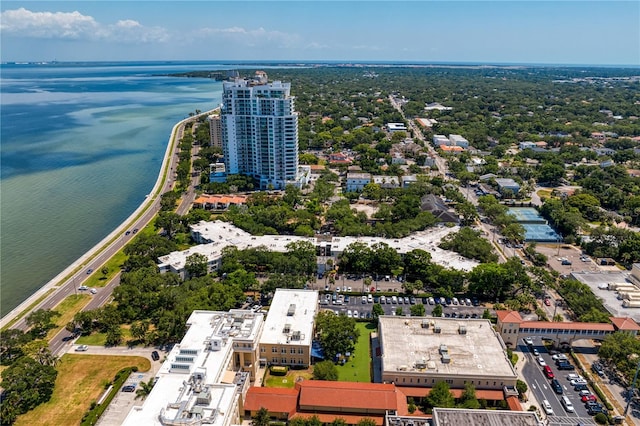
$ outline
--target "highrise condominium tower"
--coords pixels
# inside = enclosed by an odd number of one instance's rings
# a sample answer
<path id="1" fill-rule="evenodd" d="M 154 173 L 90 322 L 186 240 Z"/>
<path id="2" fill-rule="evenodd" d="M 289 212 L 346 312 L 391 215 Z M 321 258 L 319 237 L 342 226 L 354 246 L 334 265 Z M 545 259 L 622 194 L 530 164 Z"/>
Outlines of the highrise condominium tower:
<path id="1" fill-rule="evenodd" d="M 294 106 L 294 98 L 290 94 L 290 84 L 277 81 L 269 83 L 265 73 L 258 71 L 252 80 L 240 79 L 223 83 L 223 102 L 221 110 L 222 142 L 227 174 L 244 174 L 252 176 L 257 179 L 261 189 L 282 189 L 288 184 L 298 185 L 298 116 Z"/>

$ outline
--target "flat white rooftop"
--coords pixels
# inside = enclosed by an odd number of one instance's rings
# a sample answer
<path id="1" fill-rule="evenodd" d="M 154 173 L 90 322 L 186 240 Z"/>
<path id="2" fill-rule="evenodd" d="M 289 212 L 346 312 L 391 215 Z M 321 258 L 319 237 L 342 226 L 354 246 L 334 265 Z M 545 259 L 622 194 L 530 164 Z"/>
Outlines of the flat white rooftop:
<path id="1" fill-rule="evenodd" d="M 149 425 L 187 424 L 196 418 L 207 419 L 205 423 L 221 426 L 229 422 L 225 416 L 230 414 L 238 396 L 237 384 L 223 383 L 227 367 L 232 356 L 234 339 L 257 341 L 263 322 L 263 314 L 240 310 L 232 310 L 228 312 L 206 311 L 194 311 L 187 321 L 188 329 L 182 341 L 174 346 L 156 376 L 156 384 L 142 406 L 133 407 L 123 424 L 132 426 Z"/>
<path id="2" fill-rule="evenodd" d="M 315 316 L 318 306 L 318 292 L 314 290 L 282 289 L 277 289 L 270 306 L 260 340 L 260 344 L 283 344 L 307 346 L 311 345 Z"/>
<path id="3" fill-rule="evenodd" d="M 241 250 L 262 246 L 271 251 L 288 252 L 287 245 L 293 242 L 308 241 L 315 247 L 329 243 L 320 243 L 316 238 L 285 235 L 275 235 L 253 236 L 229 223 L 220 221 L 202 222 L 191 226 L 192 236 L 203 245 L 191 247 L 187 250 L 173 252 L 158 259 L 161 267 L 165 265 L 171 265 L 174 270 L 180 270 L 184 267 L 187 257 L 195 252 L 205 255 L 209 262 L 220 260 L 223 247 L 234 246 Z M 371 246 L 377 243 L 385 243 L 402 255 L 417 248 L 427 251 L 432 255 L 433 262 L 456 269 L 469 271 L 478 265 L 477 261 L 465 258 L 452 251 L 440 249 L 438 245 L 443 238 L 450 233 L 457 232 L 460 228 L 456 226 L 452 227 L 436 226 L 422 231 L 416 232 L 407 237 L 397 239 L 374 237 L 333 237 L 330 242 L 332 255 L 339 255 L 349 245 L 355 242 L 361 242 Z"/>
<path id="4" fill-rule="evenodd" d="M 449 376 L 453 375 L 481 377 L 516 377 L 516 373 L 506 355 L 504 345 L 488 320 L 480 319 L 465 319 L 416 317 L 380 316 L 379 321 L 379 330 L 382 346 L 383 374 L 400 371 Z M 442 362 L 442 344 L 446 348 L 450 360 L 447 364 Z M 465 334 L 460 333 L 460 327 L 464 327 Z"/>

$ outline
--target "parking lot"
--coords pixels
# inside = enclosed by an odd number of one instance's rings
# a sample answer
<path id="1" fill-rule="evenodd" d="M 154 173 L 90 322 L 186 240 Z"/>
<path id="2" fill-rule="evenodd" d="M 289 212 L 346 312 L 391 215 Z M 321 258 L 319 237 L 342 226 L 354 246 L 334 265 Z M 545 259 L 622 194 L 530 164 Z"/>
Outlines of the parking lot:
<path id="1" fill-rule="evenodd" d="M 134 405 L 140 405 L 144 402 L 140 399 L 136 399 L 136 391 L 142 381 L 147 382 L 155 376 L 155 368 L 147 372 L 133 372 L 118 391 L 116 395 L 97 423 L 98 426 L 116 426 L 121 425 L 129 412 Z M 123 389 L 129 387 L 133 387 L 131 391 L 124 391 Z"/>
<path id="2" fill-rule="evenodd" d="M 543 401 L 548 401 L 550 408 L 546 415 L 550 425 L 563 424 L 575 424 L 579 423 L 592 425 L 596 422 L 592 419 L 598 408 L 592 408 L 591 415 L 586 405 L 589 399 L 598 398 L 586 396 L 582 402 L 583 396 L 574 386 L 583 384 L 574 382 L 573 386 L 571 380 L 580 380 L 575 377 L 577 374 L 576 370 L 560 370 L 556 364 L 555 358 L 562 355 L 555 352 L 549 353 L 539 337 L 532 337 L 532 345 L 528 345 L 523 341 L 519 342 L 518 348 L 527 362 L 522 372 L 530 388 L 544 412 Z M 562 396 L 566 397 L 572 408 L 568 408 L 567 404 L 562 402 Z M 553 379 L 557 380 L 558 387 L 554 390 Z M 593 394 L 588 385 L 584 385 L 589 394 Z M 566 356 L 570 364 L 575 364 L 567 354 Z M 548 366 L 548 373 L 543 369 Z"/>
<path id="3" fill-rule="evenodd" d="M 373 294 L 365 294 L 363 299 L 363 294 L 354 294 L 350 293 L 344 294 L 340 292 L 320 294 L 320 305 L 321 309 L 328 309 L 338 313 L 343 313 L 348 316 L 355 317 L 363 319 L 371 318 L 373 304 L 379 303 L 384 311 L 385 315 L 410 315 L 411 306 L 422 304 L 425 308 L 425 315 L 430 316 L 437 303 L 435 299 L 422 298 L 403 295 L 389 296 L 376 296 Z M 442 304 L 444 317 L 460 318 L 481 318 L 485 308 L 476 301 L 477 306 L 474 306 L 472 301 L 468 299 L 468 304 L 464 301 L 457 300 L 457 304 L 453 299 L 444 299 L 444 303 Z"/>

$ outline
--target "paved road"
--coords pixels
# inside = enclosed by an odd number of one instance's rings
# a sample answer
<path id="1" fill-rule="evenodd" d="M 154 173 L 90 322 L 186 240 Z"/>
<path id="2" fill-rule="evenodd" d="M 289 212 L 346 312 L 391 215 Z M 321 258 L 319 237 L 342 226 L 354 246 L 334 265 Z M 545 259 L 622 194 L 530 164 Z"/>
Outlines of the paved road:
<path id="1" fill-rule="evenodd" d="M 558 370 L 554 362 L 539 338 L 533 338 L 534 342 L 534 348 L 538 350 L 546 364 L 551 367 L 556 379 L 559 381 L 563 388 L 563 394 L 569 398 L 576 412 L 572 413 L 566 411 L 560 401 L 561 395 L 556 394 L 550 385 L 550 381 L 544 374 L 541 366 L 532 352 L 524 343 L 519 342 L 518 349 L 522 352 L 518 354 L 526 359 L 526 363 L 522 369 L 522 373 L 530 387 L 540 407 L 543 400 L 548 400 L 552 407 L 554 412 L 554 416 L 549 416 L 549 425 L 573 424 L 574 425 L 580 422 L 586 425 L 591 425 L 595 424 L 593 417 L 589 415 L 578 394 L 569 383 L 566 377 L 569 373 L 575 373 L 575 371 Z"/>

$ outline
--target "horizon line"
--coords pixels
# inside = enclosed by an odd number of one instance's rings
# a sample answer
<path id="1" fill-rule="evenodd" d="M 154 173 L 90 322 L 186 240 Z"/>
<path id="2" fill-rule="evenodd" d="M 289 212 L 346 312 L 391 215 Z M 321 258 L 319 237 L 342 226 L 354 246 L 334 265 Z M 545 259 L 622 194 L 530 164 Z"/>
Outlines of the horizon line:
<path id="1" fill-rule="evenodd" d="M 464 61 L 420 61 L 398 60 L 293 60 L 289 59 L 251 60 L 246 59 L 226 60 L 188 59 L 173 59 L 167 60 L 163 59 L 147 60 L 65 60 L 61 61 L 53 60 L 15 61 L 0 61 L 1 65 L 41 65 L 64 64 L 97 64 L 120 63 L 205 63 L 228 64 L 292 64 L 357 65 L 399 65 L 406 66 L 449 65 L 466 66 L 511 67 L 515 66 L 526 67 L 585 67 L 592 68 L 597 67 L 614 68 L 618 67 L 627 68 L 640 68 L 640 64 L 592 64 L 570 63 L 524 62 L 500 62 Z"/>

